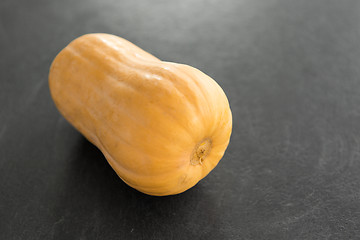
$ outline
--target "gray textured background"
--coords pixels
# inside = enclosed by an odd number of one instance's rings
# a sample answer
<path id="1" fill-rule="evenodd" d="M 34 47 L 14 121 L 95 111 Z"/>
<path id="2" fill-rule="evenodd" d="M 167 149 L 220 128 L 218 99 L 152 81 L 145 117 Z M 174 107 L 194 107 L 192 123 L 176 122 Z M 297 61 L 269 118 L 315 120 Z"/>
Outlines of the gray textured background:
<path id="1" fill-rule="evenodd" d="M 238 239 L 360 239 L 360 0 L 283 0 L 175 1 L 66 0 L 62 1 L 34 0 L 0 0 L 0 239 Z M 163 60 L 185 63 L 198 68 L 214 78 L 228 95 L 233 113 L 234 122 L 232 139 L 226 154 L 216 169 L 194 188 L 180 195 L 160 198 L 147 196 L 127 187 L 116 175 L 100 152 L 68 124 L 57 111 L 50 97 L 47 82 L 48 69 L 53 58 L 69 41 L 88 32 L 106 32 L 124 37 Z"/>

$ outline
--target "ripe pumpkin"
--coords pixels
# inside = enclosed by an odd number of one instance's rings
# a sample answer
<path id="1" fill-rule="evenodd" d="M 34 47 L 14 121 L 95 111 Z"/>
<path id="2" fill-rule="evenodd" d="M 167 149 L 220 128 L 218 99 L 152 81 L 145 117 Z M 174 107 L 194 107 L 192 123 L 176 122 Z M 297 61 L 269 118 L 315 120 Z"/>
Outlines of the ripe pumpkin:
<path id="1" fill-rule="evenodd" d="M 202 72 L 187 65 L 162 61 L 122 38 L 113 35 L 112 34 L 88 34 L 75 39 L 58 54 L 51 65 L 49 76 L 49 85 L 52 97 L 60 113 L 92 143 L 100 149 L 111 166 L 125 183 L 146 194 L 159 196 L 177 194 L 191 188 L 214 168 L 222 157 L 228 145 L 232 129 L 232 117 L 227 98 L 220 86 L 211 78 Z"/>

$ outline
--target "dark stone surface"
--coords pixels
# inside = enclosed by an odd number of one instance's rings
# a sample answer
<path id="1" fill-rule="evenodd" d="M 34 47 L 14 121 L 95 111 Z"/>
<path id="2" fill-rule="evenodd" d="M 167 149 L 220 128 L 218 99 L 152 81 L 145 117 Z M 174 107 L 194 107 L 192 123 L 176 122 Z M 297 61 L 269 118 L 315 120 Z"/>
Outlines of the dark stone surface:
<path id="1" fill-rule="evenodd" d="M 0 239 L 243 239 L 360 239 L 360 2 L 356 0 L 289 0 L 173 1 L 66 0 L 62 1 L 34 0 L 0 0 Z M 110 167 L 101 153 L 66 122 L 57 111 L 49 95 L 47 80 L 49 66 L 56 54 L 72 39 L 89 32 L 106 32 L 124 37 L 163 60 L 185 63 L 197 67 L 217 80 L 227 94 L 232 108 L 234 121 L 232 140 L 224 157 L 216 169 L 195 187 L 180 195 L 160 198 L 144 195 L 126 186 Z"/>

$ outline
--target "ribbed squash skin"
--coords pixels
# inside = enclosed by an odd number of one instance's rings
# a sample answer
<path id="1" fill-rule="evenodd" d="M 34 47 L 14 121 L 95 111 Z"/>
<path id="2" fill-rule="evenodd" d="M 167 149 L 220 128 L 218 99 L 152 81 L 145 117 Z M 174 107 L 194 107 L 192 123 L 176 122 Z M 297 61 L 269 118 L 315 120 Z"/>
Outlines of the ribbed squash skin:
<path id="1" fill-rule="evenodd" d="M 49 84 L 52 97 L 61 114 L 92 143 L 98 147 L 121 179 L 132 187 L 146 194 L 161 196 L 180 193 L 192 187 L 203 178 L 217 165 L 228 145 L 232 128 L 232 117 L 227 98 L 220 86 L 211 78 L 195 68 L 186 65 L 161 61 L 128 41 L 110 34 L 87 34 L 74 40 L 57 55 L 50 68 Z"/>

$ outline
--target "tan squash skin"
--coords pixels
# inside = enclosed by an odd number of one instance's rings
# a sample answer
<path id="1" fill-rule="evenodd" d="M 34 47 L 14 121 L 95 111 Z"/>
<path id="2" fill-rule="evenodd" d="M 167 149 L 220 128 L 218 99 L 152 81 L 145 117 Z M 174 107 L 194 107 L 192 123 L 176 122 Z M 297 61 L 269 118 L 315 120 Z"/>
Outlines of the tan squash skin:
<path id="1" fill-rule="evenodd" d="M 161 61 L 128 41 L 110 34 L 87 34 L 74 40 L 57 55 L 50 68 L 49 84 L 52 97 L 61 114 L 92 143 L 98 147 L 121 179 L 132 187 L 146 194 L 160 196 L 176 194 L 183 192 L 192 187 L 203 178 L 217 165 L 228 145 L 232 129 L 232 117 L 227 98 L 220 86 L 211 78 L 195 68 L 186 65 Z"/>

